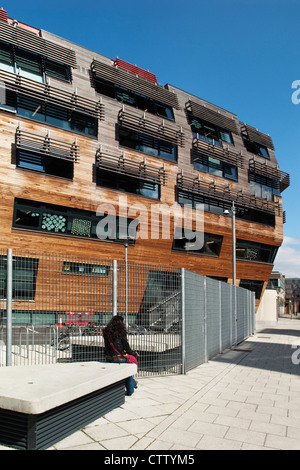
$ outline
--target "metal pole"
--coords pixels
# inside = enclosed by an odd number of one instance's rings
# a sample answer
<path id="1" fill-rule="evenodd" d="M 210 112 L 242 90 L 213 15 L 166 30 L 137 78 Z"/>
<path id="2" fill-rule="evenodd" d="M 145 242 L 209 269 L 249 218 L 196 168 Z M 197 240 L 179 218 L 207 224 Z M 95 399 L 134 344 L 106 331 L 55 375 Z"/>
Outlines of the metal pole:
<path id="1" fill-rule="evenodd" d="M 6 325 L 6 366 L 12 366 L 12 250 L 8 248 L 7 253 L 7 295 L 6 314 L 7 318 Z"/>
<path id="2" fill-rule="evenodd" d="M 113 316 L 116 316 L 117 314 L 117 261 L 115 260 L 113 260 L 113 267 L 112 286 L 112 312 Z"/>
<path id="3" fill-rule="evenodd" d="M 126 240 L 124 244 L 125 250 L 125 314 L 126 330 L 128 327 L 128 262 L 127 257 L 128 241 Z"/>
<path id="4" fill-rule="evenodd" d="M 186 352 L 185 331 L 185 281 L 185 269 L 181 267 L 181 308 L 182 328 L 181 334 L 182 342 L 182 374 L 186 374 Z"/>
<path id="5" fill-rule="evenodd" d="M 236 228 L 235 223 L 236 213 L 236 209 L 233 200 L 232 205 L 232 250 L 233 276 L 233 284 L 235 287 L 236 283 Z"/>

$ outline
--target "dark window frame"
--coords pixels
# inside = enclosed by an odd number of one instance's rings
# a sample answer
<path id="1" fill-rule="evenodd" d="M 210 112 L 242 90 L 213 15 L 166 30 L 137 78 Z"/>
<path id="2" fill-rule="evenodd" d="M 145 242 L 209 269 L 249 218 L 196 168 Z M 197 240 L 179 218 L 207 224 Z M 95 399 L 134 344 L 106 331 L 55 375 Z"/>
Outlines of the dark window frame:
<path id="1" fill-rule="evenodd" d="M 62 274 L 73 275 L 95 276 L 102 277 L 108 277 L 110 273 L 111 267 L 108 265 L 91 263 L 71 262 L 67 261 L 63 261 L 62 270 Z M 100 268 L 100 270 L 95 269 L 93 268 Z M 100 272 L 102 268 L 104 272 Z"/>
<path id="2" fill-rule="evenodd" d="M 5 51 L 3 57 L 7 52 L 7 56 L 10 55 L 10 62 L 7 64 L 14 68 L 14 73 L 17 73 L 18 69 L 20 68 L 26 72 L 32 73 L 40 77 L 44 80 L 46 76 L 68 83 L 72 83 L 72 74 L 70 66 L 47 58 L 41 55 L 13 45 L 0 41 L 0 52 Z M 59 74 L 59 68 L 61 71 Z"/>
<path id="3" fill-rule="evenodd" d="M 189 111 L 188 114 L 188 118 L 191 128 L 193 136 L 194 137 L 209 143 L 212 143 L 217 146 L 222 147 L 222 143 L 234 146 L 234 142 L 232 132 L 226 129 L 220 127 L 214 124 L 197 117 L 193 116 Z M 214 133 L 214 137 L 212 137 L 212 133 Z M 210 132 L 211 136 L 208 136 Z M 224 136 L 227 135 L 227 138 Z"/>
<path id="4" fill-rule="evenodd" d="M 231 211 L 231 205 L 230 203 L 211 198 L 211 197 L 202 196 L 194 193 L 190 191 L 186 191 L 176 188 L 176 199 L 179 205 L 190 204 L 194 209 L 199 204 L 204 206 L 204 211 L 212 213 L 219 215 L 224 215 L 225 210 Z M 271 214 L 261 211 L 250 208 L 245 208 L 237 206 L 236 209 L 236 217 L 240 219 L 273 227 L 276 225 L 276 221 L 275 214 Z"/>
<path id="5" fill-rule="evenodd" d="M 264 244 L 240 239 L 236 240 L 236 256 L 238 260 L 253 262 L 258 262 L 262 263 L 273 264 L 275 260 L 278 251 L 278 247 L 273 245 Z"/>
<path id="6" fill-rule="evenodd" d="M 66 159 L 53 157 L 46 154 L 33 151 L 30 150 L 16 149 L 16 166 L 21 169 L 27 170 L 62 178 L 69 180 L 73 180 L 74 172 L 74 162 Z"/>
<path id="7" fill-rule="evenodd" d="M 50 204 L 41 202 L 15 198 L 13 217 L 13 223 L 12 225 L 14 229 L 31 230 L 48 235 L 53 235 L 80 238 L 93 241 L 104 241 L 120 243 L 124 243 L 124 240 L 128 238 L 128 230 L 132 221 L 135 229 L 135 236 L 138 228 L 138 219 L 133 219 L 116 216 L 115 232 L 113 232 L 104 239 L 97 238 L 97 226 L 100 221 L 106 218 L 106 215 L 101 216 L 97 216 L 94 212 Z M 132 227 L 130 227 L 130 237 L 127 243 L 131 244 L 135 244 L 135 237 L 132 236 Z"/>
<path id="8" fill-rule="evenodd" d="M 229 179 L 233 181 L 238 181 L 238 170 L 237 166 L 231 164 L 223 161 L 221 159 L 205 155 L 199 152 L 193 151 L 192 154 L 192 161 L 194 168 L 199 171 L 204 172 L 223 178 Z M 230 170 L 232 173 L 232 177 L 230 177 Z"/>
<path id="9" fill-rule="evenodd" d="M 35 258 L 21 257 L 17 257 L 13 256 L 12 263 L 13 261 L 12 278 L 12 296 L 13 300 L 24 300 L 26 301 L 35 299 L 36 289 L 36 283 L 39 259 Z M 0 299 L 7 299 L 7 257 L 2 255 L 0 257 Z M 32 280 L 29 280 L 23 277 L 24 272 L 29 274 Z M 24 286 L 25 283 L 25 288 L 19 286 Z"/>
<path id="10" fill-rule="evenodd" d="M 249 290 L 255 293 L 255 299 L 258 300 L 260 299 L 264 284 L 264 281 L 257 280 L 241 279 L 240 282 L 239 287 Z"/>
<path id="11" fill-rule="evenodd" d="M 280 195 L 280 182 L 264 176 L 257 173 L 256 174 L 254 170 L 250 169 L 249 172 L 250 194 L 262 199 L 266 199 L 270 201 L 274 201 L 274 196 Z M 259 193 L 256 191 L 259 190 Z"/>
<path id="12" fill-rule="evenodd" d="M 251 153 L 262 157 L 266 159 L 270 159 L 270 156 L 269 151 L 267 147 L 254 141 L 250 140 L 248 136 L 242 133 L 242 137 L 244 145 L 249 153 Z"/>
<path id="13" fill-rule="evenodd" d="M 187 249 L 184 245 L 189 243 L 193 243 L 193 239 L 189 240 L 188 238 L 184 237 L 184 229 L 181 227 L 176 227 L 175 230 L 173 242 L 172 246 L 172 250 L 177 251 L 205 256 L 219 257 L 222 247 L 223 240 L 223 236 L 209 233 L 206 232 L 202 234 L 204 238 L 203 247 L 199 250 Z M 217 248 L 213 250 L 209 249 L 209 245 L 211 244 L 214 243 Z"/>
<path id="14" fill-rule="evenodd" d="M 136 195 L 149 198 L 156 200 L 160 200 L 161 192 L 161 185 L 157 183 L 150 182 L 142 178 L 135 177 L 121 173 L 111 171 L 97 168 L 96 173 L 96 186 L 103 187 Z M 147 185 L 150 187 L 148 189 L 143 187 L 143 185 Z M 143 189 L 146 191 L 149 191 L 149 194 L 143 193 Z M 151 194 L 151 184 L 153 187 L 152 197 Z"/>
<path id="15" fill-rule="evenodd" d="M 148 155 L 175 163 L 177 163 L 178 157 L 178 146 L 174 143 L 166 142 L 161 139 L 143 134 L 137 131 L 134 131 L 120 125 L 118 131 L 118 135 L 119 145 L 122 147 L 129 148 Z M 146 149 L 152 149 L 147 151 Z"/>
<path id="16" fill-rule="evenodd" d="M 94 77 L 94 81 L 96 92 L 114 99 L 120 102 L 134 107 L 143 111 L 146 111 L 159 117 L 173 121 L 175 121 L 173 110 L 170 106 L 164 104 L 129 89 L 105 80 L 98 78 Z"/>

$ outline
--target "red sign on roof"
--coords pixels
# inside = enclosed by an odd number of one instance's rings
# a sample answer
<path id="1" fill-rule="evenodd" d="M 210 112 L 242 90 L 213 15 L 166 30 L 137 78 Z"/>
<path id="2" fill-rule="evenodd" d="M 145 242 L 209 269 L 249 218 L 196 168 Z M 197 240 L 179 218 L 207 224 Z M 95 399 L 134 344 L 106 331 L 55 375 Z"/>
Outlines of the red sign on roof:
<path id="1" fill-rule="evenodd" d="M 157 80 L 155 75 L 147 70 L 145 70 L 141 68 L 131 64 L 125 61 L 120 59 L 119 60 L 118 56 L 114 62 L 114 65 L 120 68 L 121 69 L 125 70 L 138 76 L 145 79 L 157 84 Z"/>

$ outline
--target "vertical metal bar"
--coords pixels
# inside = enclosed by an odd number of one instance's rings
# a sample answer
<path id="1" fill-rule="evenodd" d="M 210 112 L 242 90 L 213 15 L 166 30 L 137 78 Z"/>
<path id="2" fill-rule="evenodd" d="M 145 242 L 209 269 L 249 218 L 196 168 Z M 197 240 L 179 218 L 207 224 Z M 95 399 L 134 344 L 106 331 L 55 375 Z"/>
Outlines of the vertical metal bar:
<path id="1" fill-rule="evenodd" d="M 232 253 L 233 273 L 233 284 L 235 287 L 236 283 L 236 226 L 235 222 L 236 214 L 236 209 L 233 201 L 232 203 Z"/>
<path id="2" fill-rule="evenodd" d="M 222 353 L 222 302 L 221 285 L 221 281 L 218 281 L 219 285 L 219 337 L 220 351 L 218 352 Z"/>
<path id="3" fill-rule="evenodd" d="M 204 281 L 204 333 L 205 351 L 205 362 L 209 361 L 208 360 L 208 340 L 207 333 L 208 335 L 207 326 L 207 280 L 205 276 Z"/>
<path id="4" fill-rule="evenodd" d="M 128 329 L 128 260 L 127 256 L 128 246 L 128 241 L 126 240 L 124 244 L 125 248 L 125 319 L 126 329 Z"/>
<path id="5" fill-rule="evenodd" d="M 186 321 L 185 300 L 185 269 L 181 267 L 181 315 L 182 323 L 181 334 L 182 356 L 182 361 L 181 372 L 182 374 L 186 374 L 186 340 L 185 342 L 186 336 L 186 325 L 185 321 Z"/>
<path id="6" fill-rule="evenodd" d="M 117 275 L 117 261 L 115 260 L 113 260 L 113 266 L 112 285 L 112 312 L 113 316 L 116 316 L 117 314 L 117 282 L 118 284 Z"/>
<path id="7" fill-rule="evenodd" d="M 12 263 L 12 249 L 8 249 L 7 252 L 7 296 L 6 313 L 7 317 L 6 328 L 6 366 L 12 366 L 12 268 L 13 270 Z"/>

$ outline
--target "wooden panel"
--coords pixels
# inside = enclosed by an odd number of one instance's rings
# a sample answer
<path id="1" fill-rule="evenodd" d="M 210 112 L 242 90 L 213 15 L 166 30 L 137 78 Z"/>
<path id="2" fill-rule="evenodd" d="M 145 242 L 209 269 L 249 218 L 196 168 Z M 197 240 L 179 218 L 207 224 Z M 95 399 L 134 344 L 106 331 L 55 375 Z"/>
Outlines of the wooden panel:
<path id="1" fill-rule="evenodd" d="M 33 33 L 17 26 L 17 28 L 3 21 L 0 21 L 0 40 L 43 56 L 58 62 L 72 67 L 76 67 L 76 57 L 73 50 L 66 48 L 40 37 Z"/>
<path id="2" fill-rule="evenodd" d="M 163 104 L 176 108 L 178 108 L 178 103 L 176 95 L 162 87 L 142 78 L 136 76 L 129 72 L 117 68 L 112 65 L 108 65 L 100 61 L 94 60 L 91 67 L 96 77 L 127 88 L 132 91 L 139 93 L 155 100 Z"/>

